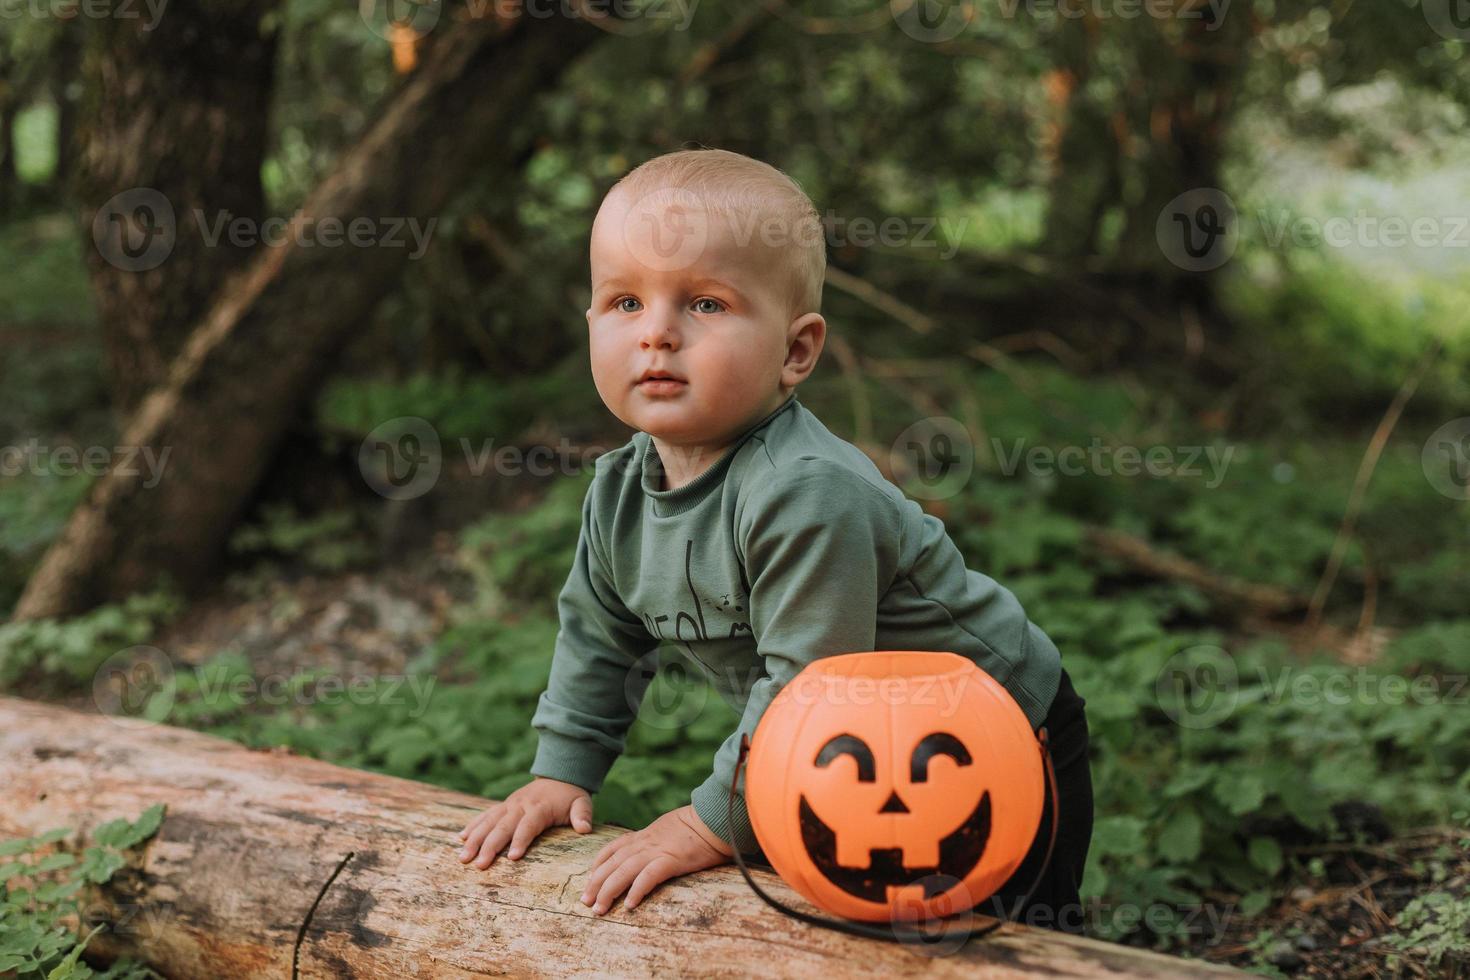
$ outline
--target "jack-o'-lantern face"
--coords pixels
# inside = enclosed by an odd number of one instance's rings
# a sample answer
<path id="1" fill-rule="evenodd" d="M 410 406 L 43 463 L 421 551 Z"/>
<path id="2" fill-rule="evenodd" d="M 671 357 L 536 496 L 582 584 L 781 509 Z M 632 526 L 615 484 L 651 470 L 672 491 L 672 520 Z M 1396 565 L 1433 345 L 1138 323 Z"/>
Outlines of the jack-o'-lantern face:
<path id="1" fill-rule="evenodd" d="M 804 793 L 800 799 L 801 838 L 807 854 L 825 878 L 849 894 L 871 902 L 886 902 L 889 888 L 921 883 L 927 900 L 940 892 L 950 883 L 965 879 L 980 862 L 991 832 L 991 797 L 986 788 L 955 828 L 935 842 L 936 858 L 928 861 L 929 849 L 916 837 L 933 824 L 930 820 L 923 821 L 924 830 L 913 828 L 916 833 L 905 833 L 902 826 L 895 828 L 906 843 L 901 847 L 871 847 L 866 867 L 845 866 L 838 858 L 837 832 L 819 817 Z M 932 795 L 915 793 L 913 789 L 929 783 L 930 764 L 938 756 L 948 757 L 956 767 L 973 766 L 972 756 L 961 741 L 949 732 L 933 732 L 923 737 L 909 755 L 909 777 L 903 793 L 911 798 Z M 856 764 L 858 783 L 877 784 L 877 767 L 873 750 L 858 736 L 846 733 L 831 737 L 819 750 L 813 765 L 824 769 L 841 756 L 850 756 Z M 914 812 L 894 785 L 876 813 L 911 817 Z"/>
<path id="2" fill-rule="evenodd" d="M 945 652 L 903 651 L 835 655 L 816 660 L 785 685 L 766 710 L 751 740 L 744 792 L 752 825 L 768 861 L 788 884 L 828 912 L 876 922 L 911 910 L 915 903 L 940 916 L 985 900 L 1019 867 L 1038 830 L 1043 804 L 1043 776 L 1038 742 L 1026 716 L 1004 687 L 965 657 Z"/>

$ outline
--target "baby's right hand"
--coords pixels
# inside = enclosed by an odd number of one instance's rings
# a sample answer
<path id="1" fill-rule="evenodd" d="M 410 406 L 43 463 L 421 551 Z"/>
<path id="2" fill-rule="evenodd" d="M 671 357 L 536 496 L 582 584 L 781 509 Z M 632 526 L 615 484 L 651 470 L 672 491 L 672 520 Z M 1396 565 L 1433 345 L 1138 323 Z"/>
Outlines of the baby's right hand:
<path id="1" fill-rule="evenodd" d="M 481 870 L 488 868 L 508 841 L 507 857 L 514 860 L 522 856 L 531 842 L 547 827 L 571 824 L 580 834 L 592 831 L 592 804 L 590 795 L 582 787 L 546 777 L 536 777 L 533 781 L 510 794 L 505 800 L 490 807 L 473 819 L 457 836 L 464 844 L 458 856 L 462 864 L 474 860 L 474 865 Z"/>

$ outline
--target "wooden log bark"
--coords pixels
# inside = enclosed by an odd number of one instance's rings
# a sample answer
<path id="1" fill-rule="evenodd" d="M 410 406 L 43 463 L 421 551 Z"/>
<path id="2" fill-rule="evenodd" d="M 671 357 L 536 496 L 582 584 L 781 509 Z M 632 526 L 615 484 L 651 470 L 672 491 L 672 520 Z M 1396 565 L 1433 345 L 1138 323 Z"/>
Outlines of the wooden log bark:
<path id="1" fill-rule="evenodd" d="M 698 976 L 768 973 L 797 976 L 985 975 L 989 977 L 1234 975 L 1233 971 L 1126 947 L 1010 924 L 945 956 L 925 955 L 897 943 L 851 936 L 794 921 L 760 902 L 731 865 L 668 881 L 631 913 L 619 902 L 602 918 L 579 903 L 580 885 L 597 850 L 624 830 L 601 824 L 586 836 L 564 827 L 545 833 L 518 862 L 500 859 L 485 872 L 458 863 L 453 835 L 491 800 L 273 750 L 262 751 L 196 732 L 0 697 L 0 838 L 26 836 L 64 825 L 74 829 L 65 844 L 76 845 L 99 824 L 161 802 L 168 808 L 158 833 L 145 844 L 137 867 L 118 872 L 101 899 L 123 924 L 98 934 L 91 945 L 102 957 L 134 956 L 171 978 L 249 977 L 464 978 L 497 975 Z M 757 872 L 762 886 L 788 904 L 808 906 L 773 874 Z"/>

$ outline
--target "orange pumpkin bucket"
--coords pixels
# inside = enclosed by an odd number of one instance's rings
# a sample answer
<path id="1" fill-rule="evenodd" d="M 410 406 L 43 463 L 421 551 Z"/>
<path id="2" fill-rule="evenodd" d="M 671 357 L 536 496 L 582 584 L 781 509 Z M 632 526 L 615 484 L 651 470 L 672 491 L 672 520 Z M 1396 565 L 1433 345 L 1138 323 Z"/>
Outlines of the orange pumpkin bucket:
<path id="1" fill-rule="evenodd" d="M 1044 728 L 1038 738 L 1021 708 L 1001 684 L 969 659 L 947 651 L 880 651 L 828 656 L 809 664 L 776 695 L 748 742 L 745 800 L 753 831 L 774 870 L 796 891 L 822 909 L 850 920 L 894 922 L 941 919 L 970 909 L 995 893 L 1022 864 L 1040 825 L 1047 785 L 1054 787 Z M 762 892 L 747 875 L 747 880 L 768 903 L 794 914 Z"/>

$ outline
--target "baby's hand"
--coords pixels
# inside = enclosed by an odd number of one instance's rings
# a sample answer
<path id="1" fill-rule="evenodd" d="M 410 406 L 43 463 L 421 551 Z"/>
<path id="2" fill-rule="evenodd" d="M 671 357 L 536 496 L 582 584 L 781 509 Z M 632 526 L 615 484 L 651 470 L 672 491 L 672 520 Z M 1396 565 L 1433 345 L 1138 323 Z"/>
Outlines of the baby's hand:
<path id="1" fill-rule="evenodd" d="M 590 795 L 580 786 L 545 777 L 537 777 L 533 781 L 510 794 L 504 801 L 495 804 L 473 819 L 457 836 L 464 843 L 459 855 L 461 863 L 469 862 L 478 853 L 473 865 L 482 870 L 488 868 L 509 840 L 510 846 L 506 853 L 511 860 L 518 859 L 534 839 L 548 827 L 571 824 L 579 833 L 591 832 L 593 808 Z"/>
<path id="2" fill-rule="evenodd" d="M 626 889 L 625 908 L 632 909 L 662 881 L 726 863 L 733 857 L 733 848 L 707 827 L 690 804 L 662 815 L 645 829 L 622 835 L 605 845 L 596 857 L 581 900 L 599 915 L 603 915 Z"/>

